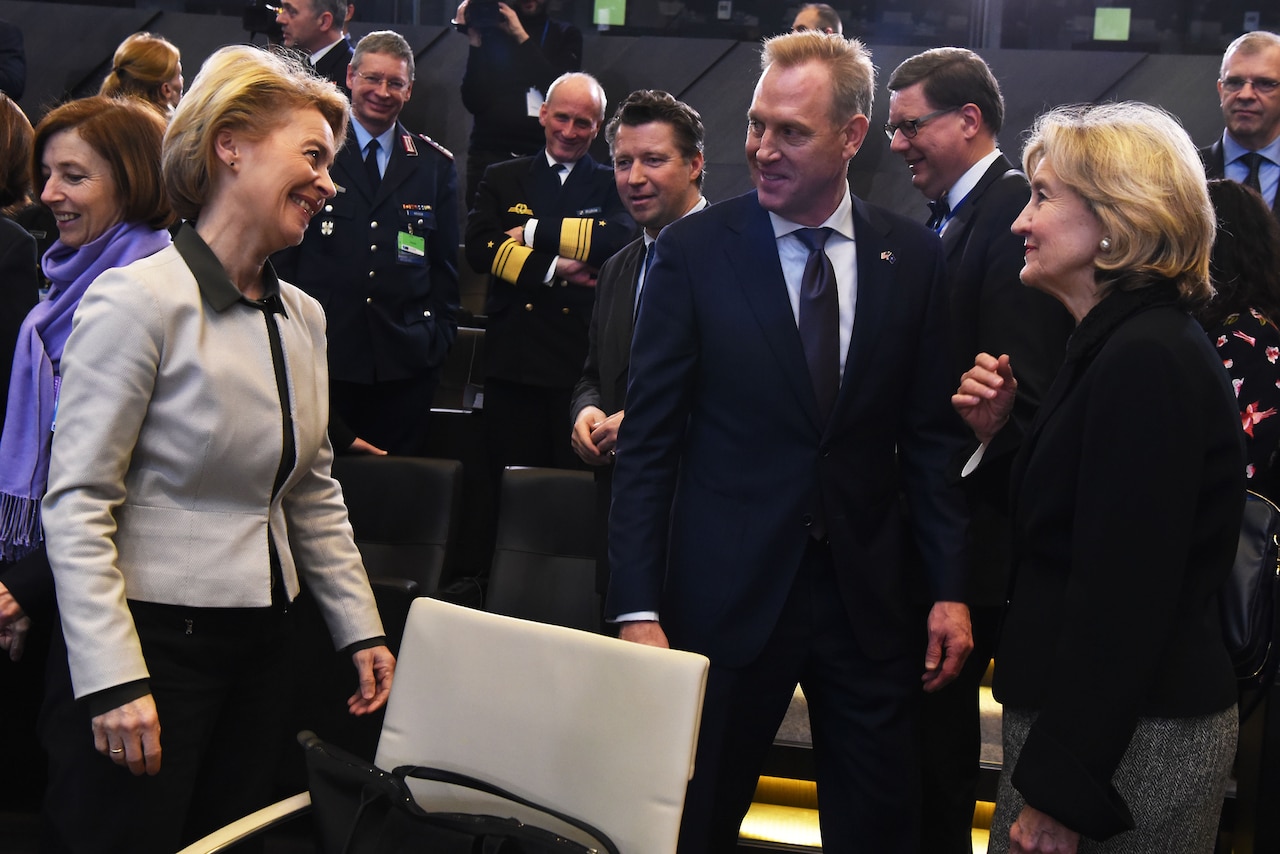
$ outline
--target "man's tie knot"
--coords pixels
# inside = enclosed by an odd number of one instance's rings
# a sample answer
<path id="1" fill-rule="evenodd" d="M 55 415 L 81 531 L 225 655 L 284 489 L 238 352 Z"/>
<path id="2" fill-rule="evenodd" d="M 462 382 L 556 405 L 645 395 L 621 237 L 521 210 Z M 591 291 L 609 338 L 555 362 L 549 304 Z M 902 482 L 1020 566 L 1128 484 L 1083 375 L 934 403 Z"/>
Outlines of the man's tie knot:
<path id="1" fill-rule="evenodd" d="M 811 254 L 816 251 L 824 251 L 826 243 L 831 233 L 831 229 L 826 227 L 819 228 L 803 228 L 794 232 L 797 237 L 805 246 Z"/>

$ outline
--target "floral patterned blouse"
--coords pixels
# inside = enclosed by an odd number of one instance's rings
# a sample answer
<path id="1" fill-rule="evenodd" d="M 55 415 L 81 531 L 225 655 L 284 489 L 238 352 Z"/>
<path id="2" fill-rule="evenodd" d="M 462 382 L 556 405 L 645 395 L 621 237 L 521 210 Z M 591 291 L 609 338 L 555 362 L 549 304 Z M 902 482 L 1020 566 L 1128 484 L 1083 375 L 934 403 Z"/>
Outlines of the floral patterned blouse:
<path id="1" fill-rule="evenodd" d="M 1231 379 L 1241 414 L 1241 422 L 1246 438 L 1246 470 L 1250 488 L 1276 499 L 1272 486 L 1276 481 L 1277 452 L 1280 448 L 1280 330 L 1261 313 L 1252 309 L 1227 316 L 1222 324 L 1208 333 L 1218 352 Z"/>

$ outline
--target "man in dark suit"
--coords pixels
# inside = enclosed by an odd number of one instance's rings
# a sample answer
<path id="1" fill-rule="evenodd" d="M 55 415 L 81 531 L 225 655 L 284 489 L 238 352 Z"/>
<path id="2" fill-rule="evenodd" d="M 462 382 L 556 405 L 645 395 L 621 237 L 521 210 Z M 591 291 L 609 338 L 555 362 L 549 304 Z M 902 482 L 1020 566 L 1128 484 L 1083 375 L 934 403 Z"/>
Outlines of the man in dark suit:
<path id="1" fill-rule="evenodd" d="M 1014 417 L 1026 428 L 1055 376 L 1074 323 L 1059 302 L 1020 283 L 1024 242 L 1009 229 L 1031 196 L 1027 179 L 996 147 L 1004 116 L 1004 104 L 998 83 L 981 56 L 962 48 L 937 48 L 909 58 L 894 70 L 888 81 L 890 148 L 902 156 L 911 172 L 913 186 L 924 196 L 933 212 L 928 222 L 940 233 L 949 276 L 953 379 L 957 382 L 979 352 L 1016 354 L 1020 380 Z M 922 707 L 922 778 L 924 786 L 923 850 L 935 854 L 969 854 L 981 748 L 978 689 L 995 647 L 1008 582 L 1010 538 L 1008 518 L 989 504 L 974 501 L 971 508 L 969 605 L 975 646 L 956 682 L 925 698 Z"/>
<path id="2" fill-rule="evenodd" d="M 798 681 L 805 691 L 812 727 L 824 848 L 831 851 L 917 851 L 920 819 L 912 708 L 922 678 L 930 691 L 953 679 L 970 647 L 963 573 L 964 505 L 943 471 L 964 439 L 948 400 L 955 383 L 947 356 L 947 306 L 941 243 L 928 229 L 850 196 L 846 168 L 867 134 L 875 72 L 861 43 L 806 31 L 770 38 L 748 117 L 746 153 L 756 191 L 671 224 L 659 237 L 634 334 L 625 417 L 618 440 L 610 530 L 611 575 L 606 613 L 626 640 L 699 651 L 712 661 L 694 772 L 686 800 L 680 846 L 682 853 L 731 852 L 766 754 Z M 927 586 L 936 604 L 925 622 L 911 604 L 914 588 Z"/>
<path id="3" fill-rule="evenodd" d="M 467 257 L 473 268 L 491 273 L 486 313 L 484 417 L 494 471 L 510 465 L 579 467 L 564 426 L 573 390 L 585 361 L 598 266 L 632 239 L 635 224 L 621 203 L 611 168 L 597 163 L 586 153 L 603 122 L 605 95 L 595 78 L 584 73 L 571 73 L 556 79 L 541 110 L 546 146 L 539 154 L 494 165 L 486 171 L 468 220 L 465 242 Z"/>
<path id="4" fill-rule="evenodd" d="M 670 223 L 708 205 L 701 193 L 704 170 L 704 128 L 696 110 L 662 91 L 639 90 L 626 97 L 605 129 L 613 157 L 615 183 L 624 205 L 644 231 L 643 235 L 605 262 L 598 275 L 586 362 L 573 394 L 571 413 L 573 450 L 583 462 L 597 467 L 597 522 L 601 533 L 596 569 L 597 591 L 604 594 L 608 580 L 607 527 L 614 453 L 618 428 L 623 419 L 631 337 L 647 264 L 659 232 Z"/>
<path id="5" fill-rule="evenodd" d="M 1280 217 L 1280 76 L 1280 35 L 1265 30 L 1245 33 L 1230 44 L 1224 54 L 1217 85 L 1225 126 L 1222 138 L 1199 151 L 1209 178 L 1227 178 L 1247 185 L 1258 191 L 1276 216 Z"/>
<path id="6" fill-rule="evenodd" d="M 512 158 L 534 154 L 543 144 L 543 134 L 539 122 L 540 107 L 549 93 L 549 85 L 560 75 L 582 69 L 583 35 L 572 23 L 551 18 L 547 13 L 548 0 L 513 0 L 509 3 L 492 0 L 477 0 L 472 10 L 470 0 L 463 0 L 456 12 L 453 26 L 468 37 L 470 46 L 461 87 L 462 102 L 474 119 L 467 152 L 466 189 L 468 206 L 474 204 L 476 191 L 487 167 Z"/>
<path id="7" fill-rule="evenodd" d="M 352 47 L 344 32 L 350 5 L 344 0 L 285 0 L 278 13 L 277 21 L 282 27 L 285 46 L 295 48 L 307 55 L 308 62 L 319 75 L 333 82 L 350 97 L 352 92 L 347 73 L 353 54 Z"/>
<path id="8" fill-rule="evenodd" d="M 25 90 L 26 76 L 26 62 L 22 29 L 7 21 L 0 20 L 0 90 L 16 101 L 22 98 Z"/>
<path id="9" fill-rule="evenodd" d="M 332 429 L 334 447 L 347 447 L 356 436 L 378 448 L 397 454 L 423 455 L 427 422 L 441 364 L 456 335 L 457 285 L 457 179 L 451 155 L 427 137 L 409 132 L 397 119 L 412 93 L 414 54 L 405 39 L 392 31 L 380 31 L 365 36 L 358 45 L 347 77 L 353 90 L 352 117 L 347 138 L 330 171 L 339 191 L 314 218 L 301 245 L 278 254 L 274 259 L 280 277 L 301 287 L 324 305 L 328 324 L 328 350 L 333 412 L 355 435 Z"/>

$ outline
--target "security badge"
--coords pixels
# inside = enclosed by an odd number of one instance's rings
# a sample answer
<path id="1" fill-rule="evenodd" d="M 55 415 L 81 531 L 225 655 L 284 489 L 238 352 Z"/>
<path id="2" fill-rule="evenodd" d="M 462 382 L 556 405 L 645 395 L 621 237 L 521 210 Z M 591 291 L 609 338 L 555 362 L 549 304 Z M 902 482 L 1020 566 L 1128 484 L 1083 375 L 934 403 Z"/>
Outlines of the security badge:
<path id="1" fill-rule="evenodd" d="M 402 230 L 397 233 L 396 245 L 397 249 L 397 262 L 414 266 L 425 266 L 425 238 L 422 234 L 414 232 L 415 223 L 420 232 L 424 225 L 424 216 L 432 210 L 432 206 L 423 204 L 402 204 L 402 209 L 409 222 L 407 226 L 407 231 Z"/>

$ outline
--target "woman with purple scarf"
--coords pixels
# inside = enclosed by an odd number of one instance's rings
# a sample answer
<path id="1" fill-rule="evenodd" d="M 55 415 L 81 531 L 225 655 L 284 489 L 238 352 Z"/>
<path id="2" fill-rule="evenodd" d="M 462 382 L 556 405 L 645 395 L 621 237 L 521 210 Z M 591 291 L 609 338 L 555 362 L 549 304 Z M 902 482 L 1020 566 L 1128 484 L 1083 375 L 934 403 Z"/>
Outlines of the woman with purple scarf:
<path id="1" fill-rule="evenodd" d="M 36 127 L 33 149 L 33 177 L 42 202 L 55 213 L 60 237 L 43 258 L 42 267 L 51 284 L 48 296 L 31 310 L 20 329 L 13 362 L 3 433 L 0 437 L 0 641 L 6 649 L 21 648 L 27 613 L 40 612 L 53 603 L 53 581 L 43 549 L 40 504 L 46 489 L 52 432 L 57 408 L 62 350 L 71 329 L 73 316 L 87 287 L 103 272 L 153 254 L 171 243 L 166 227 L 174 217 L 160 177 L 160 150 L 165 124 L 153 109 L 116 99 L 95 97 L 68 103 L 50 112 Z"/>

